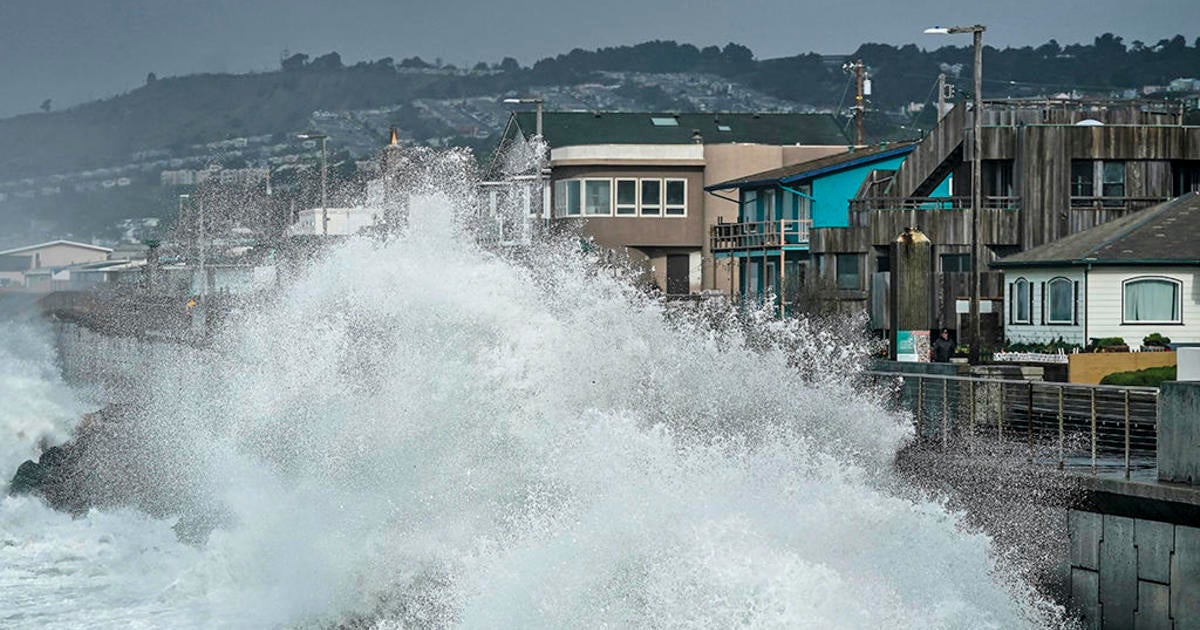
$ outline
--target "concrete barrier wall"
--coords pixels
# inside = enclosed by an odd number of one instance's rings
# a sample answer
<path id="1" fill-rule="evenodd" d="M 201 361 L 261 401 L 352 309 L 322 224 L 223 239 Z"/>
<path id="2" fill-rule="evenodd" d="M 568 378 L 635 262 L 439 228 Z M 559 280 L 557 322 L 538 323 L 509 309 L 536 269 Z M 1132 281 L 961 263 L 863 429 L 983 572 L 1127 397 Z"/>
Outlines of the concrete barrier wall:
<path id="1" fill-rule="evenodd" d="M 1085 628 L 1112 628 L 1165 629 L 1200 628 L 1200 528 L 1070 509 L 1067 516 L 1070 539 L 1070 592 L 1072 604 L 1083 617 Z"/>
<path id="2" fill-rule="evenodd" d="M 1176 364 L 1176 352 L 1122 352 L 1120 353 L 1080 353 L 1068 355 L 1068 379 L 1070 383 L 1081 384 L 1099 384 L 1102 378 L 1111 373 L 1140 370 L 1153 367 L 1171 366 Z"/>
<path id="3" fill-rule="evenodd" d="M 1157 452 L 1158 478 L 1162 481 L 1193 484 L 1200 484 L 1200 382 L 1167 381 L 1161 384 L 1159 392 L 1159 422 Z"/>

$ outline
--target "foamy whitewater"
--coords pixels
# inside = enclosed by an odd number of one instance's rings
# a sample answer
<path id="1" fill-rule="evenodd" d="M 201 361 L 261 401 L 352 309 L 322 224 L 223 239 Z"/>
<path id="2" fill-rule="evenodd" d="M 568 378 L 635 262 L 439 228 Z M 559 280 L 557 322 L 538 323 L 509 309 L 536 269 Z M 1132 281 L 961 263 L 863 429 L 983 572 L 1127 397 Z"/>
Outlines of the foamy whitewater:
<path id="1" fill-rule="evenodd" d="M 892 456 L 911 434 L 909 420 L 884 411 L 875 396 L 847 384 L 859 356 L 800 323 L 710 324 L 671 314 L 574 248 L 546 245 L 536 266 L 513 263 L 467 244 L 448 219 L 453 204 L 443 196 L 415 204 L 409 234 L 383 245 L 364 240 L 347 243 L 319 262 L 278 300 L 225 331 L 210 350 L 147 372 L 146 426 L 133 455 L 151 461 L 161 502 L 176 513 L 213 510 L 223 523 L 200 545 L 177 541 L 172 518 L 154 518 L 133 508 L 102 510 L 74 520 L 29 497 L 4 498 L 0 511 L 0 627 L 279 627 L 300 626 L 520 628 L 615 627 L 1005 628 L 1048 625 L 1054 611 L 1000 567 L 987 536 L 967 532 L 939 503 L 904 498 L 890 470 Z M 0 424 L 6 480 L 42 437 L 61 441 L 79 411 L 70 391 L 58 381 L 45 338 L 5 331 L 0 358 Z M 14 344 L 34 344 L 35 359 Z M 789 368 L 788 352 L 804 364 Z"/>

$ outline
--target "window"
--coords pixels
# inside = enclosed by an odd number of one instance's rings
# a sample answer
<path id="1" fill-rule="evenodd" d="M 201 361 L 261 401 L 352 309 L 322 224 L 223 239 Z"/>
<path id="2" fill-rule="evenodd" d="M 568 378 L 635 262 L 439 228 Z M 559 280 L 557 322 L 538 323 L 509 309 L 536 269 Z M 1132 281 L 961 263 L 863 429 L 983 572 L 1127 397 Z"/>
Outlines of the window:
<path id="1" fill-rule="evenodd" d="M 838 289 L 847 290 L 857 290 L 861 289 L 861 281 L 860 256 L 856 254 L 836 254 L 836 283 Z"/>
<path id="2" fill-rule="evenodd" d="M 1071 180 L 1070 184 L 1071 196 L 1078 197 L 1090 197 L 1094 196 L 1094 163 L 1089 160 L 1073 160 L 1071 163 Z"/>
<path id="3" fill-rule="evenodd" d="M 941 264 L 941 269 L 943 273 L 949 273 L 970 272 L 970 254 L 944 254 L 940 256 Z"/>
<path id="4" fill-rule="evenodd" d="M 1125 197 L 1125 162 L 1121 161 L 1106 161 L 1102 163 L 1102 178 L 1103 185 L 1102 196 L 1107 197 Z"/>
<path id="5" fill-rule="evenodd" d="M 1121 198 L 1126 196 L 1126 165 L 1124 161 L 1073 160 L 1071 164 L 1070 188 L 1072 197 L 1094 197 Z"/>
<path id="6" fill-rule="evenodd" d="M 757 206 L 757 191 L 753 190 L 743 190 L 741 193 L 741 202 L 739 210 L 739 221 L 750 221 L 754 219 Z"/>
<path id="7" fill-rule="evenodd" d="M 554 191 L 554 214 L 561 217 L 579 215 L 581 210 L 581 195 L 580 188 L 582 183 L 578 180 L 560 180 L 555 182 Z"/>
<path id="8" fill-rule="evenodd" d="M 1050 280 L 1047 284 L 1047 324 L 1073 324 L 1075 316 L 1075 289 L 1074 282 L 1066 278 L 1061 277 Z"/>
<path id="9" fill-rule="evenodd" d="M 1010 318 L 1012 323 L 1021 324 L 1027 324 L 1031 323 L 1031 285 L 1025 278 L 1019 278 L 1010 286 L 1011 302 L 1011 307 Z"/>
<path id="10" fill-rule="evenodd" d="M 612 180 L 601 179 L 584 180 L 584 214 L 591 215 L 610 215 L 612 200 Z"/>
<path id="11" fill-rule="evenodd" d="M 654 126 L 665 127 L 674 127 L 678 126 L 678 120 L 674 117 L 651 117 L 651 121 Z"/>
<path id="12" fill-rule="evenodd" d="M 776 208 L 776 194 L 774 189 L 764 189 L 761 194 L 761 206 L 757 217 L 759 221 L 773 221 L 777 218 L 775 210 Z"/>
<path id="13" fill-rule="evenodd" d="M 1181 283 L 1177 280 L 1166 278 L 1139 278 L 1125 281 L 1123 289 L 1124 319 L 1125 323 L 1181 323 Z"/>
<path id="14" fill-rule="evenodd" d="M 638 183 L 636 179 L 616 179 L 616 199 L 615 210 L 617 215 L 636 215 L 637 211 Z"/>
<path id="15" fill-rule="evenodd" d="M 661 214 L 662 202 L 662 187 L 661 180 L 653 179 L 641 179 L 641 215 L 657 215 Z"/>
<path id="16" fill-rule="evenodd" d="M 680 179 L 667 179 L 665 182 L 665 214 L 672 216 L 686 216 L 686 180 Z"/>

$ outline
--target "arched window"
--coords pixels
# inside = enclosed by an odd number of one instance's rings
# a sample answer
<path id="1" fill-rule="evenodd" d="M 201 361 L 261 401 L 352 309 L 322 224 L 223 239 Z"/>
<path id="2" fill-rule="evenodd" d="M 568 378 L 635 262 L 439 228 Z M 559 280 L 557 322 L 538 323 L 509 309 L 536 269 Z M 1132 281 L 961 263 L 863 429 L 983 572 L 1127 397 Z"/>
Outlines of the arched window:
<path id="1" fill-rule="evenodd" d="M 1023 324 L 1027 324 L 1031 323 L 1031 286 L 1028 280 L 1023 278 L 1019 278 L 1012 283 L 1010 290 L 1011 303 L 1010 314 L 1010 319 L 1012 323 Z"/>
<path id="2" fill-rule="evenodd" d="M 1181 323 L 1181 282 L 1172 278 L 1158 277 L 1146 277 L 1126 280 L 1123 285 L 1124 321 L 1128 323 Z"/>
<path id="3" fill-rule="evenodd" d="M 1075 315 L 1075 287 L 1072 281 L 1064 277 L 1057 277 L 1047 282 L 1047 293 L 1046 297 L 1048 304 L 1046 305 L 1047 323 L 1054 324 L 1073 324 Z"/>

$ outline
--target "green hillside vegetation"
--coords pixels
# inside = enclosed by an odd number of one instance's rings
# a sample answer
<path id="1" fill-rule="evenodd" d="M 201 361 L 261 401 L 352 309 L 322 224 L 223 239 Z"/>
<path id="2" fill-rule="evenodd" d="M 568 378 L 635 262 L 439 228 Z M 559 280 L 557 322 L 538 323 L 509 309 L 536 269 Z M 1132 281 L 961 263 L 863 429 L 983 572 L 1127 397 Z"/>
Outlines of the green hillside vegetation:
<path id="1" fill-rule="evenodd" d="M 654 41 L 636 45 L 573 51 L 537 62 L 525 69 L 510 58 L 483 71 L 466 74 L 439 72 L 418 57 L 396 62 L 391 58 L 345 66 L 336 52 L 312 59 L 300 53 L 284 60 L 279 71 L 251 74 L 207 74 L 158 79 L 150 75 L 145 85 L 126 94 L 56 112 L 29 114 L 0 121 L 0 144 L 8 148 L 0 157 L 0 179 L 72 171 L 112 164 L 138 150 L 183 146 L 248 135 L 289 132 L 301 129 L 313 111 L 367 108 L 408 102 L 415 98 L 452 98 L 519 91 L 535 85 L 566 84 L 595 80 L 598 71 L 705 72 L 720 75 L 781 98 L 830 108 L 844 102 L 848 78 L 837 63 L 814 53 L 757 61 L 749 48 L 736 44 L 702 48 L 670 41 Z M 986 49 L 986 96 L 995 97 L 1040 93 L 1077 87 L 1088 89 L 1135 88 L 1195 74 L 1200 65 L 1200 39 L 1191 47 L 1181 35 L 1151 46 L 1136 41 L 1127 47 L 1121 38 L 1107 33 L 1088 45 L 1059 46 L 1054 40 L 1040 47 Z M 887 110 L 909 102 L 926 102 L 941 64 L 959 64 L 963 86 L 970 81 L 970 46 L 945 46 L 927 51 L 912 45 L 863 44 L 851 57 L 860 57 L 870 66 L 875 88 L 871 106 Z"/>

